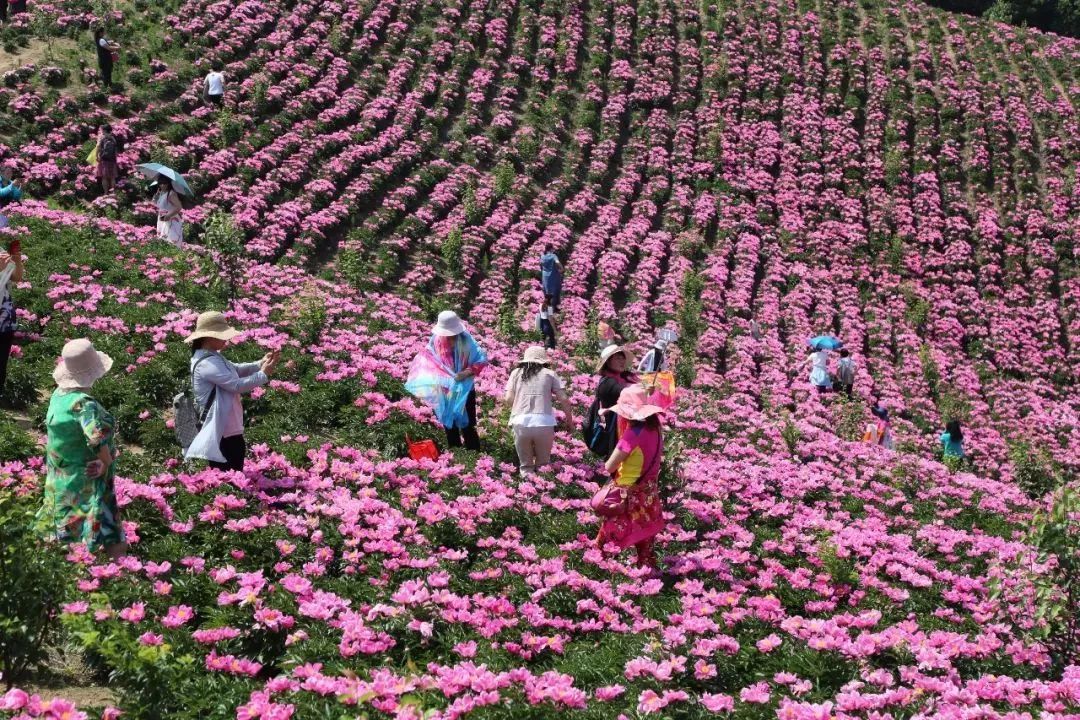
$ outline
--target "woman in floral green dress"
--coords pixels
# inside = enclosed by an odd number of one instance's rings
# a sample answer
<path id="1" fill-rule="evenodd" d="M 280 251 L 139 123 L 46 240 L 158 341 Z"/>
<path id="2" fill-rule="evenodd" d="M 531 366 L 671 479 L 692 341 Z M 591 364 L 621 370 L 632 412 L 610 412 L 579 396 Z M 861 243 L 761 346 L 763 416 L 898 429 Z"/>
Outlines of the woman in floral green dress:
<path id="1" fill-rule="evenodd" d="M 52 395 L 46 419 L 48 438 L 46 453 L 47 472 L 43 506 L 38 516 L 46 534 L 62 542 L 84 542 L 93 550 L 103 549 L 112 558 L 120 557 L 127 551 L 114 488 L 114 463 L 116 458 L 114 418 L 89 394 L 90 387 L 112 366 L 112 359 L 94 349 L 89 340 L 77 339 L 66 344 L 54 374 L 58 389 Z"/>

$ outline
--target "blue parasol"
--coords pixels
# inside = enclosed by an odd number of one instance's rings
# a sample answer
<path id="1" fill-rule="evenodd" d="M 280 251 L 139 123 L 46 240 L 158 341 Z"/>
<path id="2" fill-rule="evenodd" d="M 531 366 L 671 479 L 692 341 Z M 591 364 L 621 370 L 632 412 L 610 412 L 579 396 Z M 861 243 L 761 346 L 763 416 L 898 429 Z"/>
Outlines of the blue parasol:
<path id="1" fill-rule="evenodd" d="M 807 343 L 810 347 L 816 350 L 840 350 L 843 346 L 843 341 L 831 335 L 821 335 L 808 340 Z"/>
<path id="2" fill-rule="evenodd" d="M 156 163 L 145 163 L 135 166 L 145 177 L 153 179 L 160 175 L 169 179 L 178 193 L 190 197 L 194 197 L 194 193 L 183 176 L 176 171 L 166 166 Z"/>

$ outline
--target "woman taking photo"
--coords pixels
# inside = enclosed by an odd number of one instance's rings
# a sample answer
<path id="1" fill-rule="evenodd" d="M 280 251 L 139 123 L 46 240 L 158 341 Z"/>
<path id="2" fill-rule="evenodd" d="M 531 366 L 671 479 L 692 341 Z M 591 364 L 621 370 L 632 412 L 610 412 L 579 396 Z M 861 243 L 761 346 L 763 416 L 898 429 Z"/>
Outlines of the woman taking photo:
<path id="1" fill-rule="evenodd" d="M 93 35 L 100 75 L 105 89 L 112 89 L 112 77 L 114 62 L 118 57 L 120 46 L 105 37 L 104 28 L 98 27 L 93 30 Z"/>
<path id="2" fill-rule="evenodd" d="M 658 481 L 662 458 L 663 442 L 660 417 L 664 409 L 648 403 L 648 391 L 640 385 L 633 385 L 622 391 L 616 404 L 604 412 L 614 413 L 618 419 L 620 435 L 616 448 L 605 464 L 605 468 L 613 477 L 614 491 L 622 496 L 622 506 L 619 512 L 606 515 L 603 519 L 596 541 L 601 547 L 607 543 L 615 543 L 622 549 L 635 546 L 637 565 L 656 568 L 657 560 L 653 548 L 655 536 L 664 528 L 663 513 Z"/>
<path id="3" fill-rule="evenodd" d="M 63 348 L 61 359 L 53 373 L 57 388 L 52 395 L 47 413 L 46 476 L 43 505 L 37 517 L 46 535 L 62 542 L 85 542 L 93 552 L 102 548 L 111 559 L 125 555 L 126 545 L 114 489 L 115 461 L 118 455 L 115 445 L 116 420 L 89 394 L 93 384 L 108 372 L 114 362 L 109 356 L 96 350 L 87 338 L 69 341 Z"/>
<path id="4" fill-rule="evenodd" d="M 202 427 L 185 453 L 185 459 L 206 459 L 210 467 L 222 470 L 243 471 L 246 452 L 243 409 L 241 395 L 267 383 L 278 362 L 279 352 L 267 353 L 259 362 L 235 364 L 226 359 L 220 352 L 241 332 L 228 325 L 221 312 L 203 312 L 198 318 L 195 330 L 184 342 L 192 346 L 191 370 L 193 391 L 198 409 L 205 414 Z"/>
<path id="5" fill-rule="evenodd" d="M 519 467 L 522 475 L 532 474 L 550 462 L 556 422 L 552 402 L 553 398 L 557 399 L 564 413 L 564 427 L 570 431 L 573 425 L 571 406 L 560 379 L 549 367 L 549 362 L 545 349 L 537 346 L 527 348 L 522 359 L 511 373 L 507 384 L 504 401 L 511 405 L 510 425 L 514 435 L 514 442 L 519 460 Z"/>

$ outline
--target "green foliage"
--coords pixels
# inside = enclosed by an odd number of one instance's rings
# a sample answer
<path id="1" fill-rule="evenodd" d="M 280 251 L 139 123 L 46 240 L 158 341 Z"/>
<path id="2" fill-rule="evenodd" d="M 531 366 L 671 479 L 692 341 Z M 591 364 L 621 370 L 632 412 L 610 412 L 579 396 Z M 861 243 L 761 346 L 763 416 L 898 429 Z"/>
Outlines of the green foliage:
<path id="1" fill-rule="evenodd" d="M 1028 496 L 1034 499 L 1041 498 L 1061 484 L 1060 472 L 1049 453 L 1044 449 L 1035 450 L 1027 441 L 1015 441 L 1010 443 L 1008 455 L 1013 467 L 1015 480 Z"/>
<path id="2" fill-rule="evenodd" d="M 704 326 L 701 297 L 705 287 L 705 279 L 700 273 L 692 272 L 685 276 L 681 290 L 681 301 L 676 314 L 680 330 L 678 344 L 681 351 L 680 359 L 676 366 L 676 380 L 679 385 L 685 387 L 692 385 L 696 373 L 694 367 L 696 357 L 697 343 Z"/>
<path id="3" fill-rule="evenodd" d="M 33 438 L 5 414 L 0 414 L 0 462 L 19 460 L 38 454 L 38 447 Z"/>
<path id="4" fill-rule="evenodd" d="M 447 274 L 453 277 L 460 277 L 463 271 L 462 262 L 462 253 L 464 246 L 463 234 L 461 228 L 455 227 L 447 234 L 440 247 L 444 270 Z"/>
<path id="5" fill-rule="evenodd" d="M 919 353 L 919 358 L 923 376 L 926 383 L 932 396 L 936 394 L 941 379 L 940 370 L 932 354 L 932 347 L 925 343 L 920 346 Z"/>
<path id="6" fill-rule="evenodd" d="M 0 396 L 3 405 L 12 409 L 21 410 L 27 409 L 37 402 L 39 398 L 39 379 L 35 371 L 19 358 L 11 358 L 8 365 L 6 381 Z"/>
<path id="7" fill-rule="evenodd" d="M 789 453 L 794 456 L 797 451 L 798 445 L 803 435 L 796 425 L 790 413 L 784 412 L 783 417 L 784 423 L 781 430 L 781 436 Z"/>
<path id="8" fill-rule="evenodd" d="M 235 300 L 239 281 L 242 270 L 242 259 L 245 245 L 243 232 L 238 228 L 232 216 L 222 211 L 217 211 L 208 218 L 203 236 L 203 242 L 213 255 L 222 273 L 209 273 L 215 286 L 225 290 L 229 301 Z"/>
<path id="9" fill-rule="evenodd" d="M 1021 633 L 1045 643 L 1056 674 L 1080 657 L 1080 494 L 1074 486 L 1065 486 L 1055 493 L 1049 506 L 1035 513 L 1026 540 L 1033 549 L 1032 557 L 1022 553 L 1008 569 L 1010 577 L 1020 576 L 1034 588 L 1034 626 L 1017 628 Z M 999 597 L 1012 591 L 998 581 L 992 595 Z"/>
<path id="10" fill-rule="evenodd" d="M 504 158 L 496 167 L 494 173 L 494 190 L 496 197 L 503 198 L 512 191 L 516 178 L 516 172 L 512 162 Z"/>
<path id="11" fill-rule="evenodd" d="M 66 594 L 69 568 L 58 547 L 44 545 L 35 531 L 35 497 L 18 497 L 10 489 L 0 490 L 0 586 L 3 590 L 0 594 L 0 671 L 9 688 L 21 679 L 27 670 L 45 659 L 44 643 L 55 628 L 55 619 Z"/>
<path id="12" fill-rule="evenodd" d="M 843 439 L 851 441 L 859 440 L 862 436 L 864 429 L 863 408 L 861 402 L 854 398 L 844 398 L 834 406 L 834 427 L 838 436 Z"/>
<path id="13" fill-rule="evenodd" d="M 232 147 L 242 139 L 245 131 L 245 124 L 242 118 L 237 116 L 227 109 L 224 108 L 219 111 L 217 123 L 220 134 L 217 140 L 217 144 L 221 149 Z"/>

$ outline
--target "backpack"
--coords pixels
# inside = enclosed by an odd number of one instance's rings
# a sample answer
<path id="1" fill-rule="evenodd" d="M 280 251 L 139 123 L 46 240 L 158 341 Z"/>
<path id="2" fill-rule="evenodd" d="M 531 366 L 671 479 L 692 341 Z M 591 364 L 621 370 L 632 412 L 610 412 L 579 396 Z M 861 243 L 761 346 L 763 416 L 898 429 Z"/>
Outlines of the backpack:
<path id="1" fill-rule="evenodd" d="M 98 159 L 105 161 L 115 161 L 117 157 L 117 142 L 115 137 L 111 136 L 104 136 L 100 142 L 98 154 Z"/>
<path id="2" fill-rule="evenodd" d="M 585 415 L 581 427 L 584 443 L 596 455 L 606 460 L 614 450 L 617 443 L 616 435 L 617 423 L 613 413 L 609 413 L 606 418 L 600 415 L 600 400 L 598 396 L 593 401 Z"/>
<path id="3" fill-rule="evenodd" d="M 188 449 L 204 425 L 207 416 L 216 398 L 216 385 L 212 389 L 206 405 L 201 412 L 197 409 L 197 403 L 193 388 L 195 372 L 199 364 L 210 355 L 207 355 L 197 361 L 191 371 L 191 377 L 185 388 L 173 398 L 174 420 L 174 432 L 178 443 L 184 451 Z"/>
<path id="4" fill-rule="evenodd" d="M 844 358 L 838 363 L 837 370 L 837 381 L 844 385 L 850 385 L 854 383 L 855 375 L 855 368 L 854 361 L 849 358 Z"/>

